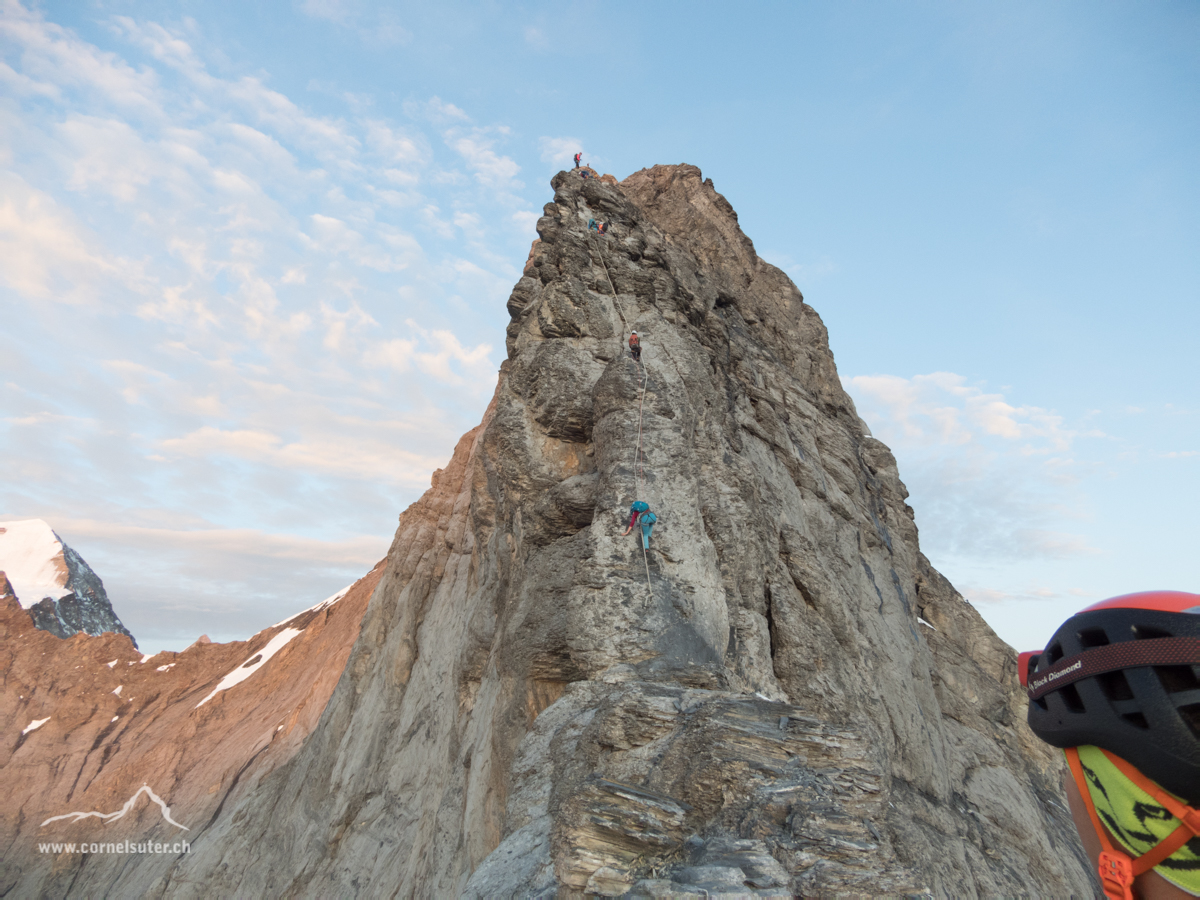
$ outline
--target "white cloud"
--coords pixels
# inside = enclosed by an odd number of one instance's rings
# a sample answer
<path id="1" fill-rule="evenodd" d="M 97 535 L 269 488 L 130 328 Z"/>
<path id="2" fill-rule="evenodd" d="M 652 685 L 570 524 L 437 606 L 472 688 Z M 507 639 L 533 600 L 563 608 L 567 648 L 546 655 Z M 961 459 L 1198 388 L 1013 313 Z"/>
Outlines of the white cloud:
<path id="1" fill-rule="evenodd" d="M 344 25 L 348 23 L 357 13 L 359 5 L 351 0 L 304 0 L 300 7 L 306 15 Z"/>
<path id="2" fill-rule="evenodd" d="M 444 465 L 457 436 L 478 422 L 497 371 L 488 335 L 529 243 L 514 225 L 530 221 L 529 202 L 516 195 L 518 166 L 502 152 L 504 126 L 472 127 L 466 111 L 437 97 L 409 107 L 411 119 L 384 114 L 371 98 L 323 94 L 319 113 L 276 87 L 269 73 L 218 57 L 194 22 L 178 28 L 126 17 L 109 20 L 111 53 L 10 2 L 0 20 L 4 52 L 0 196 L 0 299 L 9 311 L 0 341 L 14 375 L 0 396 L 8 477 L 0 487 L 0 506 L 55 521 L 137 522 L 151 531 L 105 530 L 114 581 L 150 620 L 169 603 L 200 611 L 277 602 L 257 627 L 279 619 L 316 570 L 256 549 L 237 557 L 237 540 L 170 537 L 175 531 L 267 535 L 319 526 L 333 549 L 311 565 L 336 569 L 337 584 L 319 586 L 323 596 L 344 584 L 360 557 L 337 558 L 336 542 L 370 532 L 386 545 L 397 513 L 426 488 L 430 470 Z M 381 22 L 364 3 L 346 7 L 351 29 Z M 125 566 L 143 540 L 156 547 L 162 558 Z"/>
<path id="3" fill-rule="evenodd" d="M 382 157 L 387 165 L 411 165 L 422 164 L 427 160 L 428 150 L 422 138 L 408 134 L 401 130 L 389 127 L 386 123 L 376 120 L 366 122 L 367 127 L 366 142 L 368 146 Z M 389 180 L 405 177 L 405 173 L 390 169 Z"/>
<path id="4" fill-rule="evenodd" d="M 104 253 L 95 237 L 89 234 L 47 194 L 32 187 L 14 175 L 0 173 L 0 256 L 5 262 L 0 268 L 0 279 L 19 294 L 32 299 L 50 299 L 70 304 L 93 302 L 102 291 L 104 283 L 113 283 L 138 292 L 145 290 L 145 282 L 135 263 Z"/>
<path id="5" fill-rule="evenodd" d="M 61 91 L 56 85 L 38 81 L 22 73 L 17 72 L 4 62 L 0 60 L 0 83 L 6 86 L 8 90 L 15 94 L 25 94 L 38 95 L 56 99 L 61 95 Z"/>
<path id="6" fill-rule="evenodd" d="M 163 440 L 157 446 L 163 456 L 233 457 L 278 468 L 299 470 L 319 474 L 332 474 L 341 477 L 419 487 L 424 485 L 431 470 L 445 463 L 443 458 L 425 456 L 400 449 L 391 441 L 359 435 L 353 442 L 333 434 L 288 442 L 278 434 L 262 430 L 225 430 L 212 426 L 205 426 L 182 437 Z"/>
<path id="7" fill-rule="evenodd" d="M 984 391 L 957 374 L 940 372 L 908 378 L 888 375 L 858 376 L 845 381 L 860 411 L 876 436 L 892 447 L 912 496 L 925 550 L 935 560 L 953 557 L 975 560 L 1060 559 L 1096 553 L 1086 538 L 1062 526 L 1068 523 L 1078 524 L 1086 515 L 1086 503 L 1073 491 L 1082 467 L 1071 451 L 1081 432 L 1066 426 L 1061 416 L 1041 407 L 1011 403 L 1001 393 Z"/>
<path id="8" fill-rule="evenodd" d="M 343 354 L 353 352 L 356 348 L 356 343 L 352 337 L 352 333 L 359 333 L 371 326 L 378 326 L 378 322 L 361 308 L 356 302 L 351 301 L 346 309 L 340 311 L 325 303 L 321 304 L 322 317 L 326 332 L 322 343 L 325 348 L 333 352 Z"/>
<path id="9" fill-rule="evenodd" d="M 412 38 L 411 32 L 404 28 L 399 19 L 392 10 L 375 8 L 373 4 L 352 0 L 304 0 L 300 7 L 302 12 L 314 18 L 325 20 L 352 31 L 365 43 L 379 45 L 407 44 Z"/>
<path id="10" fill-rule="evenodd" d="M 889 423 L 902 429 L 906 437 L 921 442 L 964 445 L 984 435 L 1027 442 L 1022 446 L 1023 452 L 1036 453 L 1060 452 L 1067 450 L 1076 434 L 1063 428 L 1062 417 L 1035 406 L 1015 407 L 1005 401 L 1001 394 L 983 392 L 980 388 L 967 385 L 964 376 L 946 372 L 937 372 L 908 379 L 890 375 L 856 376 L 847 381 L 854 394 L 870 398 L 875 407 L 885 410 Z"/>
<path id="11" fill-rule="evenodd" d="M 1075 589 L 1064 592 L 1043 586 L 1033 586 L 1005 591 L 991 588 L 970 585 L 963 588 L 962 595 L 976 605 L 1003 604 L 1014 602 L 1031 602 L 1036 603 L 1052 600 L 1062 599 L 1066 596 L 1086 596 L 1086 592 Z"/>
<path id="12" fill-rule="evenodd" d="M 450 120 L 464 122 L 469 121 L 469 117 L 463 110 L 451 103 L 443 101 L 435 95 L 428 102 L 426 107 L 429 114 L 436 121 L 446 121 Z"/>
<path id="13" fill-rule="evenodd" d="M 417 368 L 446 384 L 461 385 L 470 382 L 478 384 L 482 375 L 496 371 L 488 356 L 492 349 L 490 344 L 480 344 L 468 350 L 464 348 L 457 337 L 449 330 L 437 330 L 429 331 L 418 326 L 416 322 L 408 320 L 407 324 L 434 348 L 430 351 L 416 353 L 413 358 Z M 466 380 L 451 369 L 451 362 L 457 362 L 468 376 Z"/>
<path id="14" fill-rule="evenodd" d="M 415 350 L 418 342 L 414 340 L 395 338 L 390 340 L 378 341 L 368 347 L 363 356 L 364 361 L 368 366 L 380 368 L 388 368 L 398 373 L 405 373 L 411 370 Z"/>
<path id="15" fill-rule="evenodd" d="M 523 210 L 515 212 L 511 216 L 512 221 L 516 224 L 519 230 L 530 237 L 536 237 L 536 224 L 540 217 L 539 212 Z"/>
<path id="16" fill-rule="evenodd" d="M 487 186 L 508 189 L 521 186 L 512 184 L 520 169 L 519 165 L 509 157 L 496 154 L 492 148 L 492 141 L 478 137 L 459 137 L 451 140 L 451 145 L 475 173 L 477 179 Z"/>
<path id="17" fill-rule="evenodd" d="M 455 225 L 464 230 L 474 232 L 478 231 L 481 225 L 480 217 L 476 214 L 467 212 L 455 212 L 453 219 Z"/>
<path id="18" fill-rule="evenodd" d="M 39 92 L 55 97 L 62 87 L 81 88 L 119 106 L 153 112 L 157 111 L 158 78 L 153 71 L 146 69 L 138 71 L 114 54 L 103 51 L 79 39 L 64 28 L 46 21 L 37 13 L 26 9 L 14 0 L 8 0 L 0 17 L 0 35 L 24 50 L 21 61 L 24 76 L 46 85 L 58 85 Z"/>

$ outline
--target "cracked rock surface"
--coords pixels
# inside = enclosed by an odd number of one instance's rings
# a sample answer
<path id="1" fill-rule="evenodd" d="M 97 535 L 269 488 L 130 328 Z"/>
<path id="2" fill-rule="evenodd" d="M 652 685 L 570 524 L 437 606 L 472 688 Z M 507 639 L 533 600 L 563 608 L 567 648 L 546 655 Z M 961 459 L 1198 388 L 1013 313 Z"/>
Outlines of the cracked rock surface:
<path id="1" fill-rule="evenodd" d="M 623 181 L 558 173 L 526 267 L 508 302 L 507 359 L 482 424 L 464 437 L 426 495 L 405 512 L 338 686 L 304 747 L 193 838 L 192 851 L 151 882 L 133 865 L 91 891 L 162 896 L 902 896 L 1089 896 L 1093 887 L 1060 791 L 1060 761 L 1027 731 L 1013 653 L 924 557 L 894 457 L 865 427 L 839 381 L 822 320 L 780 270 L 759 259 L 730 206 L 694 166 L 643 169 Z M 659 517 L 646 556 L 636 533 L 622 537 L 630 502 L 641 497 Z M 630 327 L 642 334 L 642 369 L 623 350 Z M 588 233 L 589 218 L 611 223 L 606 236 Z"/>

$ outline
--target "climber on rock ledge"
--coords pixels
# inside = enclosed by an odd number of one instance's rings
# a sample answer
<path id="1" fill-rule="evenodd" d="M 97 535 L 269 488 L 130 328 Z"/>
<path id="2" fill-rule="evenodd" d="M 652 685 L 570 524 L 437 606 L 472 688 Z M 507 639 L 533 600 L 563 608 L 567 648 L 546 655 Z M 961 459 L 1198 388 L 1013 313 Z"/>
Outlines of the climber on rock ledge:
<path id="1" fill-rule="evenodd" d="M 629 341 L 630 354 L 635 361 L 640 361 L 640 356 L 641 352 L 640 341 L 637 331 L 633 330 L 630 336 Z"/>

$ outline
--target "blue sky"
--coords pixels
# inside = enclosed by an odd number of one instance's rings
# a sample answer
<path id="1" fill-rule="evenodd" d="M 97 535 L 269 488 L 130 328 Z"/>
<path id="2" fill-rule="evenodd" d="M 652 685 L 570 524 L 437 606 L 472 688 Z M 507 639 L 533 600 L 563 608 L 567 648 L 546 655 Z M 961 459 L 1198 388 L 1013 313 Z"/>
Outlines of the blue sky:
<path id="1" fill-rule="evenodd" d="M 785 269 L 825 320 L 842 378 L 872 430 L 896 451 L 928 556 L 1017 648 L 1038 647 L 1069 612 L 1108 595 L 1156 587 L 1199 590 L 1192 509 L 1200 495 L 1200 404 L 1195 336 L 1200 333 L 1200 7 L 1190 3 L 377 4 L 327 0 L 269 4 L 82 2 L 27 5 L 0 1 L 0 406 L 0 518 L 45 517 L 102 575 L 119 613 L 144 647 L 180 649 L 202 632 L 221 640 L 243 637 L 333 593 L 384 555 L 399 512 L 420 494 L 461 433 L 479 421 L 503 354 L 504 302 L 523 264 L 550 178 L 578 148 L 595 167 L 621 177 L 653 163 L 693 162 L 728 197 L 761 255 Z"/>

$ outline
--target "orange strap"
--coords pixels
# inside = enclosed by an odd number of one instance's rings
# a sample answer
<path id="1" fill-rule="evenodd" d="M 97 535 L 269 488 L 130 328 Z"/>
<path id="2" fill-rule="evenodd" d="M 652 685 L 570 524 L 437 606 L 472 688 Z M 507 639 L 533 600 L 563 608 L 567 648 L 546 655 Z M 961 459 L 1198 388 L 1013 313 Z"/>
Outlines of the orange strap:
<path id="1" fill-rule="evenodd" d="M 1114 848 L 1097 814 L 1086 779 L 1083 773 L 1077 748 L 1069 747 L 1065 752 L 1072 775 L 1077 785 L 1102 849 L 1099 858 L 1098 873 L 1107 900 L 1133 900 L 1132 887 L 1134 876 L 1132 861 L 1127 854 Z"/>
<path id="2" fill-rule="evenodd" d="M 1196 835 L 1200 837 L 1200 811 L 1182 803 L 1145 776 L 1125 760 L 1103 749 L 1102 753 L 1131 781 L 1142 790 L 1151 796 Z"/>
<path id="3" fill-rule="evenodd" d="M 1097 814 L 1076 748 L 1065 749 L 1066 757 L 1095 831 L 1102 846 L 1098 866 L 1100 878 L 1107 900 L 1133 900 L 1132 887 L 1134 878 L 1153 868 L 1172 855 L 1194 836 L 1200 836 L 1200 811 L 1180 803 L 1124 760 L 1102 749 L 1105 755 L 1123 774 L 1182 822 L 1180 826 L 1146 853 L 1134 859 L 1121 849 L 1114 847 Z"/>

